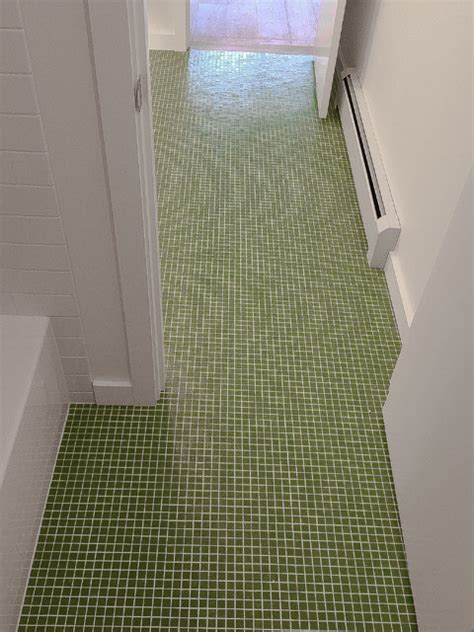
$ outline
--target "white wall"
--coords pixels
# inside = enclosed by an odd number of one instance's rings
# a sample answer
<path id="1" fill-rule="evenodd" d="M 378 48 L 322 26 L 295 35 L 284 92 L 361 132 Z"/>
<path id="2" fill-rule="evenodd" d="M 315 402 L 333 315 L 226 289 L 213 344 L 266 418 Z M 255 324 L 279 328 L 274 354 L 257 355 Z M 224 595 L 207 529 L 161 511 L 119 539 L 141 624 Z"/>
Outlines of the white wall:
<path id="1" fill-rule="evenodd" d="M 26 37 L 19 5 L 14 0 L 2 0 L 0 7 L 0 261 L 0 314 L 10 314 L 51 316 L 72 401 L 92 401 L 93 397 L 88 358 L 84 340 L 83 329 L 62 221 L 57 202 L 58 197 L 42 120 Z"/>
<path id="2" fill-rule="evenodd" d="M 403 348 L 391 381 L 384 416 L 420 632 L 468 632 L 474 628 L 473 612 L 472 437 L 472 217 L 473 209 L 472 190 L 466 185 L 472 165 L 473 120 L 472 113 L 472 2 L 452 0 L 360 0 L 348 2 L 340 45 L 345 64 L 357 69 L 402 229 L 399 241 L 387 263 L 386 272 L 394 299 L 400 293 L 409 329 L 403 331 Z"/>
<path id="3" fill-rule="evenodd" d="M 149 40 L 150 49 L 184 51 L 188 48 L 189 38 L 189 4 L 190 0 L 147 0 L 148 12 Z"/>
<path id="4" fill-rule="evenodd" d="M 473 381 L 472 242 L 472 174 L 460 199 L 437 258 L 394 372 L 384 410 L 384 416 L 415 603 L 421 632 L 468 632 L 474 627 L 472 494 L 473 490 L 473 430 L 472 387 Z"/>
<path id="5" fill-rule="evenodd" d="M 402 293 L 407 318 L 411 321 L 419 303 L 472 161 L 472 3 L 466 0 L 359 0 L 348 2 L 341 41 L 345 63 L 358 71 L 401 225 L 401 236 L 391 260 Z"/>

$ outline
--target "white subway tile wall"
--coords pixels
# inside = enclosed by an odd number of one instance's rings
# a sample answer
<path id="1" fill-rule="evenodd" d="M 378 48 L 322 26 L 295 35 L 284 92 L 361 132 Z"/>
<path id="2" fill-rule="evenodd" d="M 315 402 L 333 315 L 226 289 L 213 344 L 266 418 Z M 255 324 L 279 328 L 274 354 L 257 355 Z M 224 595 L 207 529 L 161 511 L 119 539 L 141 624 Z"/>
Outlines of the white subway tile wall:
<path id="1" fill-rule="evenodd" d="M 0 72 L 4 73 L 25 74 L 31 72 L 31 68 L 28 53 L 25 34 L 23 28 L 2 28 L 0 47 Z"/>
<path id="2" fill-rule="evenodd" d="M 71 273 L 67 271 L 33 270 L 0 269 L 0 286 L 3 292 L 17 292 L 39 294 L 74 294 L 73 282 Z"/>
<path id="3" fill-rule="evenodd" d="M 54 176 L 52 172 L 39 109 L 26 38 L 22 23 L 21 9 L 17 0 L 3 0 L 0 4 L 0 314 L 37 315 L 50 316 L 72 401 L 82 403 L 94 402 L 89 364 L 64 235 L 54 187 Z"/>
<path id="4" fill-rule="evenodd" d="M 15 185 L 51 185 L 53 184 L 50 166 L 48 156 L 46 152 L 10 151 L 0 150 L 0 171 L 3 183 Z"/>
<path id="5" fill-rule="evenodd" d="M 8 214 L 29 216 L 38 215 L 43 217 L 52 216 L 58 216 L 58 211 L 54 187 L 50 186 L 17 186 L 0 184 L 0 215 Z"/>
<path id="6" fill-rule="evenodd" d="M 81 321 L 80 317 L 71 317 L 65 318 L 60 316 L 51 318 L 55 335 L 58 340 L 62 337 L 68 337 L 66 338 L 75 337 L 83 337 L 83 333 Z"/>
<path id="7" fill-rule="evenodd" d="M 76 316 L 78 312 L 77 304 L 74 296 L 68 295 L 29 294 L 23 293 L 14 293 L 13 298 L 19 314 L 31 316 L 64 316 L 62 317 Z"/>
<path id="8" fill-rule="evenodd" d="M 63 337 L 58 339 L 58 346 L 59 352 L 63 358 L 69 357 L 72 358 L 80 358 L 87 355 L 86 354 L 83 338 L 67 337 Z"/>
<path id="9" fill-rule="evenodd" d="M 75 393 L 79 392 L 83 393 L 87 392 L 90 385 L 90 379 L 89 374 L 66 374 L 66 382 L 70 393 L 74 392 Z"/>
<path id="10" fill-rule="evenodd" d="M 27 151 L 31 151 L 44 152 L 45 146 L 40 116 L 36 114 L 35 115 L 23 114 L 0 114 L 0 141 L 2 150 Z"/>
<path id="11" fill-rule="evenodd" d="M 61 225 L 61 220 L 57 217 L 45 217 L 9 216 L 0 216 L 0 233 L 8 243 L 23 244 L 64 245 L 64 237 Z"/>
<path id="12" fill-rule="evenodd" d="M 47 245 L 27 244 L 3 243 L 3 236 L 0 236 L 2 243 L 0 243 L 0 267 L 9 269 L 56 270 L 68 270 L 69 266 L 67 248 L 65 245 Z"/>
<path id="13" fill-rule="evenodd" d="M 34 91 L 34 84 L 30 75 L 4 74 L 0 76 L 0 111 L 5 113 L 28 114 L 34 114 L 38 112 Z"/>

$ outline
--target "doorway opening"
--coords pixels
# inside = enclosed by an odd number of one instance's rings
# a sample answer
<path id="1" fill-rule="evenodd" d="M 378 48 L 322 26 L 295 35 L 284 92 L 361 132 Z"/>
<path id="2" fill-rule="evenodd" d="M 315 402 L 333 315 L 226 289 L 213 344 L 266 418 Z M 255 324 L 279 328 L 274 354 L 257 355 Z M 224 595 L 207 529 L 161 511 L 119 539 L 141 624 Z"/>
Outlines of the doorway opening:
<path id="1" fill-rule="evenodd" d="M 190 39 L 191 47 L 205 49 L 304 54 L 313 54 L 314 48 L 319 0 L 190 0 Z"/>

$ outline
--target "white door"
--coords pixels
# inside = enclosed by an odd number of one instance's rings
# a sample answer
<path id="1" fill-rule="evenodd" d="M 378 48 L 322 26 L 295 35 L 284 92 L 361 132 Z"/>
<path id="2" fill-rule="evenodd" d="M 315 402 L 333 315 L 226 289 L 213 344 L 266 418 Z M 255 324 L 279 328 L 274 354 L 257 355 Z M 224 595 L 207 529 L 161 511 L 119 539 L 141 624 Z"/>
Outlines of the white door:
<path id="1" fill-rule="evenodd" d="M 319 117 L 323 119 L 327 116 L 337 58 L 345 8 L 347 0 L 320 0 L 320 8 L 316 31 L 316 36 L 314 66 L 318 111 Z"/>
<path id="2" fill-rule="evenodd" d="M 152 129 L 146 10 L 145 0 L 88 0 L 89 15 L 105 155 L 116 244 L 116 252 L 121 283 L 123 308 L 127 334 L 129 363 L 134 383 L 135 402 L 148 405 L 156 402 L 165 383 L 165 377 L 160 280 L 153 142 Z"/>
<path id="3" fill-rule="evenodd" d="M 151 49 L 165 50 L 186 51 L 189 45 L 190 5 L 190 0 L 147 0 L 149 44 Z"/>

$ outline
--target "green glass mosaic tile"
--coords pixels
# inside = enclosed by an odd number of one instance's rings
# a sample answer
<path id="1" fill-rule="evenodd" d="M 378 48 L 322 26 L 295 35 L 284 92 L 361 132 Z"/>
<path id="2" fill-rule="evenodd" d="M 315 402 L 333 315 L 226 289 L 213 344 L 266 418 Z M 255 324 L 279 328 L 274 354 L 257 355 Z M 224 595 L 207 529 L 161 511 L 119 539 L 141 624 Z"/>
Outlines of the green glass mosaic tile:
<path id="1" fill-rule="evenodd" d="M 305 57 L 194 51 L 189 54 L 151 52 L 151 65 L 168 374 L 168 386 L 156 408 L 72 405 L 55 470 L 21 618 L 20 630 L 305 631 L 417 631 L 381 410 L 400 345 L 383 274 L 367 267 L 365 240 L 338 115 L 319 121 L 315 110 L 311 60 Z"/>

